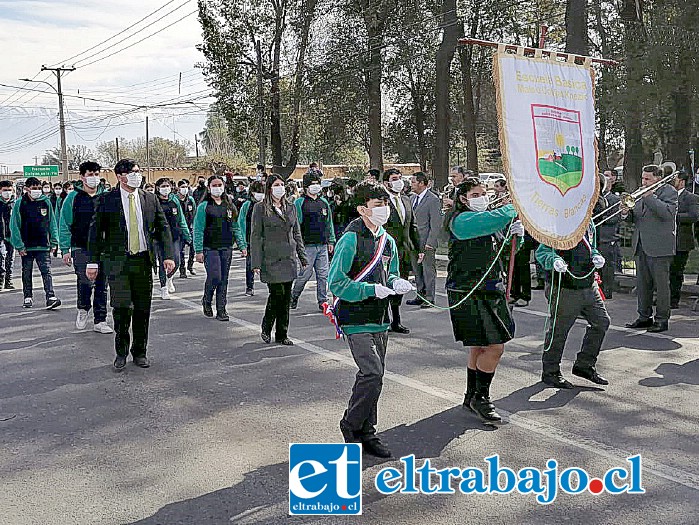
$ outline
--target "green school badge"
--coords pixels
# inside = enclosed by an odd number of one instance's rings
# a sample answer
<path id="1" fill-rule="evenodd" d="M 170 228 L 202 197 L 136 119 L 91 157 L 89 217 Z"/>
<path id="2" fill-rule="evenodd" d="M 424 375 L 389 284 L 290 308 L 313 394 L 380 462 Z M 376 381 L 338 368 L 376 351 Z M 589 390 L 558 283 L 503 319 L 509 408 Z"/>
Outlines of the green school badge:
<path id="1" fill-rule="evenodd" d="M 46 216 L 48 212 L 48 210 L 46 209 L 41 209 L 40 212 L 42 216 Z"/>

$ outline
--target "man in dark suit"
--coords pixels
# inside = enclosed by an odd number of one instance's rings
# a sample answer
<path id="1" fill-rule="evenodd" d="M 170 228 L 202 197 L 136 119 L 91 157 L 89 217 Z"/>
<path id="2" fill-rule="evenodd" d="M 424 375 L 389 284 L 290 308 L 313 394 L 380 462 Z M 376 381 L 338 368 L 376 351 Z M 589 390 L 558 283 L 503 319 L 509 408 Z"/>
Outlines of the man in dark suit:
<path id="1" fill-rule="evenodd" d="M 606 264 L 599 270 L 601 281 L 601 286 L 606 299 L 612 299 L 615 285 L 614 277 L 617 266 L 617 247 L 619 239 L 618 230 L 621 216 L 617 213 L 618 209 L 619 196 L 611 191 L 615 178 L 614 170 L 606 169 L 604 173 L 604 185 L 598 203 L 599 211 L 609 210 L 605 213 L 600 213 L 597 222 L 606 221 L 597 228 L 597 247 L 601 255 L 605 258 Z"/>
<path id="2" fill-rule="evenodd" d="M 674 181 L 674 186 L 678 193 L 677 224 L 677 237 L 676 252 L 670 267 L 670 280 L 671 308 L 678 308 L 684 276 L 684 272 L 690 252 L 695 248 L 693 226 L 695 222 L 699 221 L 699 198 L 685 188 L 690 178 L 689 174 L 685 172 L 680 172 Z"/>
<path id="3" fill-rule="evenodd" d="M 622 219 L 631 221 L 635 225 L 632 241 L 632 248 L 635 255 L 636 265 L 638 309 L 639 318 L 632 323 L 625 325 L 630 328 L 647 328 L 649 332 L 663 332 L 668 330 L 669 319 L 671 311 L 670 302 L 670 281 L 669 277 L 670 265 L 676 250 L 676 220 L 678 196 L 677 191 L 671 184 L 662 184 L 654 191 L 648 191 L 636 204 L 634 208 L 630 210 L 622 205 L 621 210 Z M 642 180 L 642 187 L 648 187 L 662 180 L 664 174 L 662 169 L 654 165 L 643 167 Z M 657 295 L 657 303 L 655 320 L 653 316 L 653 292 L 655 287 Z"/>
<path id="4" fill-rule="evenodd" d="M 416 223 L 411 204 L 410 198 L 403 194 L 404 183 L 400 171 L 394 167 L 385 171 L 383 175 L 383 182 L 388 191 L 391 211 L 389 219 L 384 228 L 395 241 L 399 258 L 399 270 L 401 278 L 408 279 L 411 269 L 416 261 L 421 261 L 425 253 L 418 253 L 420 241 Z M 400 334 L 408 334 L 410 330 L 401 324 L 400 311 L 400 306 L 402 302 L 402 295 L 395 295 L 390 297 L 392 316 L 391 331 Z"/>
<path id="5" fill-rule="evenodd" d="M 426 174 L 421 171 L 413 175 L 412 182 L 413 195 L 410 200 L 418 231 L 419 241 L 418 251 L 425 254 L 423 258 L 414 265 L 418 293 L 429 302 L 423 301 L 420 297 L 406 302 L 411 305 L 419 305 L 424 308 L 430 307 L 430 303 L 434 304 L 437 272 L 436 267 L 436 251 L 442 229 L 443 215 L 442 217 L 440 199 L 429 189 L 430 181 Z"/>
<path id="6" fill-rule="evenodd" d="M 114 321 L 116 358 L 113 366 L 118 372 L 124 368 L 130 350 L 135 365 L 147 369 L 151 364 L 146 356 L 152 292 L 152 271 L 155 255 L 152 249 L 153 241 L 157 241 L 164 247 L 165 259 L 163 263 L 168 274 L 175 270 L 173 243 L 169 225 L 156 196 L 140 190 L 142 175 L 139 167 L 133 159 L 122 159 L 114 167 L 119 184 L 114 190 L 102 194 L 97 202 L 89 234 L 87 276 L 92 280 L 96 279 L 100 262 L 109 282 Z M 133 343 L 131 344 L 129 331 L 132 327 Z"/>

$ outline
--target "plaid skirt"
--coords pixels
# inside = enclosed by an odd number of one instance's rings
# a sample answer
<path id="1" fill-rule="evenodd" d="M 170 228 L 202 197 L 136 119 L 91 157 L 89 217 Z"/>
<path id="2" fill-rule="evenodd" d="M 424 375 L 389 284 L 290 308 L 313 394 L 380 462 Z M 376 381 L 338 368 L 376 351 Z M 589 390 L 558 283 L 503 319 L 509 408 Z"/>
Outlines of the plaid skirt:
<path id="1" fill-rule="evenodd" d="M 464 346 L 486 346 L 496 344 L 503 344 L 513 339 L 515 330 L 514 321 L 504 292 L 498 291 L 485 291 L 477 290 L 472 295 L 456 308 L 450 310 L 453 332 L 456 342 L 461 341 Z M 459 303 L 468 293 L 447 289 L 449 307 Z"/>

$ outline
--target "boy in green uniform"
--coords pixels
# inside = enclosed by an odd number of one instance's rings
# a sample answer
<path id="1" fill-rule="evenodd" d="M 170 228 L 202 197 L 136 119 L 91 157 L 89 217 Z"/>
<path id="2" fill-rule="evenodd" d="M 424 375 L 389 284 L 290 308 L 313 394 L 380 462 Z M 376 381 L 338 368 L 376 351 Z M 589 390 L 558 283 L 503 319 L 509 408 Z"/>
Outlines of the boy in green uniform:
<path id="1" fill-rule="evenodd" d="M 346 442 L 361 442 L 365 452 L 378 457 L 390 457 L 392 452 L 376 437 L 377 404 L 382 389 L 389 324 L 388 311 L 388 296 L 406 293 L 412 289 L 412 284 L 399 277 L 399 261 L 395 241 L 382 229 L 390 214 L 388 195 L 382 186 L 372 181 L 364 181 L 356 187 L 357 210 L 361 217 L 351 222 L 337 244 L 329 273 L 329 287 L 336 299 L 333 305 L 333 311 L 339 331 L 345 333 L 353 357 L 359 368 L 348 406 L 340 423 L 340 428 Z"/>

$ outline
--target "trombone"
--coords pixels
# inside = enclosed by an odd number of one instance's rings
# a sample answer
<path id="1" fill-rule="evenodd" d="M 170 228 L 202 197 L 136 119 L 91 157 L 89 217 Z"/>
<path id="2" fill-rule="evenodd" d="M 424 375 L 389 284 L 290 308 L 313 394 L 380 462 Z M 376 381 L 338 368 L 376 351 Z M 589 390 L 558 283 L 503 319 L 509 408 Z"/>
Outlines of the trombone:
<path id="1" fill-rule="evenodd" d="M 671 162 L 667 162 L 659 166 L 663 171 L 663 173 L 668 173 L 662 179 L 646 187 L 642 187 L 631 193 L 621 193 L 619 202 L 592 217 L 593 224 L 597 227 L 616 216 L 622 213 L 625 209 L 630 210 L 634 208 L 637 201 L 645 196 L 649 193 L 653 192 L 663 185 L 670 182 L 676 177 L 678 172 L 675 163 Z M 620 208 L 609 215 L 610 208 L 617 206 Z M 595 222 L 599 217 L 604 217 L 601 221 Z"/>

